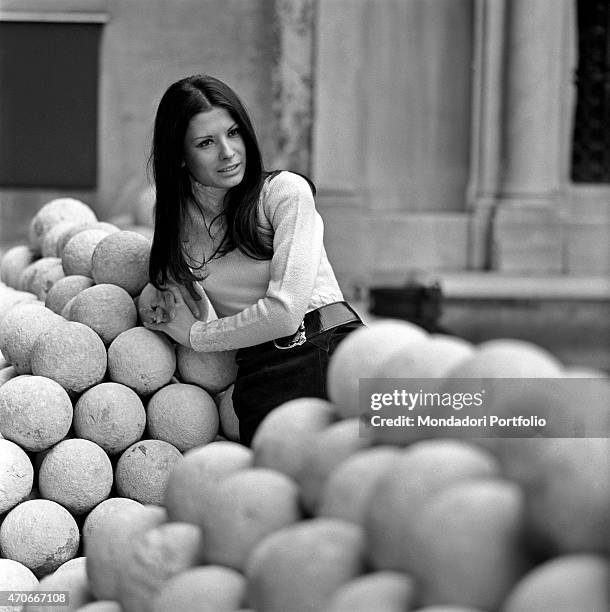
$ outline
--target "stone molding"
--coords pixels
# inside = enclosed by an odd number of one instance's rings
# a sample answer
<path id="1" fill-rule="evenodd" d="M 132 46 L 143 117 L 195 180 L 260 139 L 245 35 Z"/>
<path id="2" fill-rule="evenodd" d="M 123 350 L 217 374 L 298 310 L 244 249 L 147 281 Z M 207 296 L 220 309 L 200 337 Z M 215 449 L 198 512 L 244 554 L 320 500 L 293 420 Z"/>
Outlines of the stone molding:
<path id="1" fill-rule="evenodd" d="M 472 175 L 469 190 L 469 207 L 473 212 L 470 268 L 530 273 L 535 272 L 565 272 L 563 229 L 561 220 L 569 178 L 569 156 L 571 137 L 571 115 L 573 108 L 572 74 L 575 64 L 575 20 L 573 0 L 476 0 L 476 20 Z"/>
<path id="2" fill-rule="evenodd" d="M 108 0 L 0 0 L 0 21 L 39 22 L 87 23 L 104 23 L 109 20 Z"/>
<path id="3" fill-rule="evenodd" d="M 275 62 L 272 68 L 273 109 L 277 131 L 275 137 L 276 150 L 272 158 L 271 167 L 295 170 L 308 175 L 311 173 L 311 136 L 313 120 L 313 64 L 314 16 L 315 4 L 314 0 L 273 0 L 273 55 Z"/>

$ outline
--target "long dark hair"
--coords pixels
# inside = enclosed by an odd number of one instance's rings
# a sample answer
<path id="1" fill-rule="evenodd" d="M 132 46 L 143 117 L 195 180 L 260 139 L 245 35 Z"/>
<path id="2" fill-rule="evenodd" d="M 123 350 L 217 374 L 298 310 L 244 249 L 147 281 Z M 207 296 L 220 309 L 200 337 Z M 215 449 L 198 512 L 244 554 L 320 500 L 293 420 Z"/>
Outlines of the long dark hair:
<path id="1" fill-rule="evenodd" d="M 257 213 L 257 204 L 265 178 L 269 175 L 264 168 L 261 154 L 253 126 L 244 105 L 234 91 L 223 82 L 209 75 L 195 75 L 180 80 L 170 86 L 160 101 L 155 120 L 151 155 L 149 162 L 152 166 L 156 190 L 155 227 L 150 256 L 149 274 L 151 283 L 160 288 L 171 279 L 188 287 L 204 276 L 205 261 L 198 266 L 199 276 L 191 271 L 183 247 L 184 229 L 190 203 L 196 202 L 189 173 L 182 163 L 184 158 L 184 137 L 190 121 L 196 114 L 220 107 L 226 109 L 239 128 L 246 148 L 246 165 L 242 181 L 225 194 L 222 213 L 226 219 L 226 232 L 220 246 L 212 256 L 224 254 L 235 247 L 253 259 L 270 259 L 272 255 L 272 237 L 260 224 Z"/>

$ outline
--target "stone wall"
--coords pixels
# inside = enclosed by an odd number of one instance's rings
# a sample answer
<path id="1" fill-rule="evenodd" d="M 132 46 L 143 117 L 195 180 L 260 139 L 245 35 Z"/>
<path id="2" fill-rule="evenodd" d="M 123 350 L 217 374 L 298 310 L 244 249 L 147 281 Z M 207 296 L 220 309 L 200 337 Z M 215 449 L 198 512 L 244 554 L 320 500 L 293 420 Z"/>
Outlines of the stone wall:
<path id="1" fill-rule="evenodd" d="M 181 0 L 177 2 L 162 0 L 109 0 L 110 20 L 105 28 L 101 52 L 99 205 L 105 215 L 117 213 L 116 202 L 121 200 L 121 189 L 135 176 L 144 180 L 156 107 L 165 89 L 173 82 L 185 76 L 198 73 L 208 73 L 224 80 L 237 91 L 250 111 L 264 148 L 270 149 L 273 141 L 272 82 L 270 68 L 274 63 L 272 7 L 267 0 Z"/>
<path id="2" fill-rule="evenodd" d="M 38 208 L 53 197 L 68 195 L 82 199 L 93 206 L 101 220 L 123 213 L 140 186 L 144 186 L 156 107 L 165 89 L 174 81 L 191 74 L 208 73 L 223 79 L 237 91 L 251 114 L 260 142 L 266 165 L 308 172 L 310 163 L 310 140 L 312 116 L 311 84 L 312 54 L 313 0 L 106 0 L 95 0 L 96 10 L 103 11 L 105 16 L 99 54 L 99 99 L 98 184 L 96 189 L 81 191 L 46 189 L 0 189 L 0 247 L 25 241 L 27 222 Z M 30 19 L 64 18 L 69 14 L 80 16 L 92 7 L 83 0 L 53 0 L 46 4 L 36 0 L 25 0 L 24 4 L 6 4 L 12 10 L 31 8 Z"/>
<path id="3" fill-rule="evenodd" d="M 415 269 L 458 270 L 467 268 L 469 256 L 467 190 L 470 177 L 474 19 L 475 2 L 471 0 L 326 0 L 320 3 L 316 22 L 315 113 L 313 152 L 314 177 L 320 188 L 319 204 L 327 223 L 329 253 L 347 292 L 357 283 L 367 284 L 381 275 L 392 275 L 397 283 Z"/>
<path id="4" fill-rule="evenodd" d="M 326 223 L 327 248 L 345 292 L 382 278 L 397 284 L 415 269 L 446 274 L 468 270 L 513 274 L 607 274 L 610 269 L 610 187 L 571 185 L 569 171 L 575 33 L 574 0 L 173 0 L 6 0 L 0 9 L 33 6 L 38 10 L 104 10 L 106 17 L 100 49 L 99 134 L 99 172 L 97 189 L 86 192 L 43 190 L 0 190 L 0 244 L 22 241 L 24 223 L 43 202 L 57 195 L 74 195 L 92 204 L 102 219 L 123 212 L 139 184 L 144 184 L 155 108 L 163 92 L 172 81 L 192 73 L 207 72 L 223 78 L 241 94 L 254 119 L 267 165 L 310 173 L 319 188 L 318 207 Z"/>

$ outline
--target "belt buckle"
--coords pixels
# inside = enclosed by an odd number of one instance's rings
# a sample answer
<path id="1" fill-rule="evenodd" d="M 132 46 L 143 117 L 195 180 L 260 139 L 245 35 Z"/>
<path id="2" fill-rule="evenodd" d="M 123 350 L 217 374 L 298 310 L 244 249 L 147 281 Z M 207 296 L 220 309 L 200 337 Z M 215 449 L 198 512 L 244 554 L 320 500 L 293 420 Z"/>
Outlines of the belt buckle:
<path id="1" fill-rule="evenodd" d="M 278 345 L 277 340 L 273 340 L 273 343 L 276 348 L 280 350 L 287 350 L 303 344 L 307 341 L 305 330 L 305 325 L 304 321 L 302 321 L 297 331 L 292 337 L 288 345 Z"/>

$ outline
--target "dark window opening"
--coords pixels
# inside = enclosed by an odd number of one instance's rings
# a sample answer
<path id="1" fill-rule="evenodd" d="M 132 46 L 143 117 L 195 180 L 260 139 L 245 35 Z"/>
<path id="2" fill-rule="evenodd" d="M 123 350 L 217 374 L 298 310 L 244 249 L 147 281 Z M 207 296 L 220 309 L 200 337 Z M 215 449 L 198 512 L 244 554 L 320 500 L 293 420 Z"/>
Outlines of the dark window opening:
<path id="1" fill-rule="evenodd" d="M 65 23 L 0 22 L 0 187 L 77 188 L 94 188 L 97 182 L 98 56 L 101 24 Z"/>
<path id="2" fill-rule="evenodd" d="M 574 128 L 572 158 L 572 178 L 574 182 L 603 183 L 610 183 L 610 2 L 606 0 L 579 0 L 577 5 L 578 23 L 578 63 L 576 75 L 577 99 Z"/>

